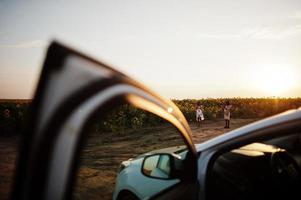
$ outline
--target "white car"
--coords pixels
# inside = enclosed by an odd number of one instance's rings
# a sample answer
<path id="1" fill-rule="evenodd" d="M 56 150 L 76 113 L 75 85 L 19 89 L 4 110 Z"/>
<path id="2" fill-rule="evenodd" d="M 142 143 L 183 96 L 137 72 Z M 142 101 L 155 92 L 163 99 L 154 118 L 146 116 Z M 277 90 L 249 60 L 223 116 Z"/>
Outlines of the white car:
<path id="1" fill-rule="evenodd" d="M 118 170 L 118 176 L 117 176 L 113 199 L 119 199 L 127 197 L 131 195 L 133 199 L 135 196 L 141 199 L 155 195 L 159 192 L 164 190 L 180 182 L 180 180 L 171 178 L 170 177 L 171 172 L 170 161 L 167 154 L 172 155 L 177 165 L 176 169 L 181 170 L 184 161 L 186 157 L 187 151 L 186 146 L 175 146 L 177 147 L 172 147 L 153 151 L 140 155 L 133 159 L 133 158 L 122 162 Z"/>

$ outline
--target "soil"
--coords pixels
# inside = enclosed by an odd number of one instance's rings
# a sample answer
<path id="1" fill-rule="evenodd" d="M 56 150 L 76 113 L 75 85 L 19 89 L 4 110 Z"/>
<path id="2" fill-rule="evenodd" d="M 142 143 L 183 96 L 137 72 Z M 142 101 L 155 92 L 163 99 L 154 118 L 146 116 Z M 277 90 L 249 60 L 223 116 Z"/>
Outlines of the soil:
<path id="1" fill-rule="evenodd" d="M 137 155 L 156 149 L 178 145 L 183 145 L 182 139 L 175 134 L 175 129 L 170 126 L 161 126 L 128 131 L 120 133 L 111 134 L 103 133 L 91 133 L 78 159 L 79 163 L 78 171 L 73 194 L 74 199 L 112 199 L 112 193 L 115 185 L 116 173 L 121 162 Z M 15 136 L 0 136 L 0 199 L 5 200 L 10 199 L 11 188 L 15 169 L 15 165 L 18 155 L 18 144 L 19 138 Z M 257 119 L 232 119 L 230 129 L 224 129 L 224 120 L 208 121 L 203 122 L 199 128 L 196 124 L 191 124 L 193 142 L 200 143 L 229 131 L 250 123 Z"/>

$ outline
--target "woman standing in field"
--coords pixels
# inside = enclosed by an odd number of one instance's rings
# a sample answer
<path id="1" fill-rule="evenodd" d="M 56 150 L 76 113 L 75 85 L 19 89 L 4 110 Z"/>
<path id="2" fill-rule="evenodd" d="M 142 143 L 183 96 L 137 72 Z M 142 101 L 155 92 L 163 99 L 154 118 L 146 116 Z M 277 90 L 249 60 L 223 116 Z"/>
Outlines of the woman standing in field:
<path id="1" fill-rule="evenodd" d="M 202 110 L 202 106 L 198 103 L 196 107 L 196 120 L 199 128 L 201 125 L 201 121 L 205 120 L 204 119 L 204 116 Z"/>
<path id="2" fill-rule="evenodd" d="M 224 128 L 230 128 L 230 113 L 231 115 L 230 111 L 232 107 L 232 104 L 231 106 L 229 101 L 226 101 L 226 105 L 224 107 L 224 112 L 225 126 Z"/>

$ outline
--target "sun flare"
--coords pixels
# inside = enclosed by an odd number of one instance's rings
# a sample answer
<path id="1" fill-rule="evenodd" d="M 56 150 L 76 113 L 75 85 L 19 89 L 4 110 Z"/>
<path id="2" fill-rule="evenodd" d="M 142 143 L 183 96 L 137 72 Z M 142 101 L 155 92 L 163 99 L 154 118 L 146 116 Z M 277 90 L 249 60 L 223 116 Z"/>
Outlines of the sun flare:
<path id="1" fill-rule="evenodd" d="M 287 67 L 279 66 L 269 66 L 271 67 L 266 67 L 258 68 L 254 74 L 253 75 L 254 84 L 256 88 L 262 92 L 267 96 L 279 96 L 283 95 L 290 90 L 295 86 L 295 76 L 294 72 L 291 68 Z"/>

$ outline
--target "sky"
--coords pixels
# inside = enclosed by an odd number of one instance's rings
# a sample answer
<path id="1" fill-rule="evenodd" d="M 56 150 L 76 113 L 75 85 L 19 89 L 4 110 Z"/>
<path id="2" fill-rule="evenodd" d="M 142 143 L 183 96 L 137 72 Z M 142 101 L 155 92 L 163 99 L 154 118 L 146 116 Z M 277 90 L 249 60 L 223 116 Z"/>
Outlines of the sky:
<path id="1" fill-rule="evenodd" d="M 178 99 L 195 98 L 250 97 L 269 97 L 273 96 L 288 97 L 301 97 L 301 0 L 212 0 L 208 1 L 196 0 L 169 0 L 71 1 L 28 1 L 0 0 L 0 98 L 32 98 L 34 93 L 48 45 L 55 39 L 92 57 L 110 64 L 114 67 L 146 85 L 166 98 Z"/>

